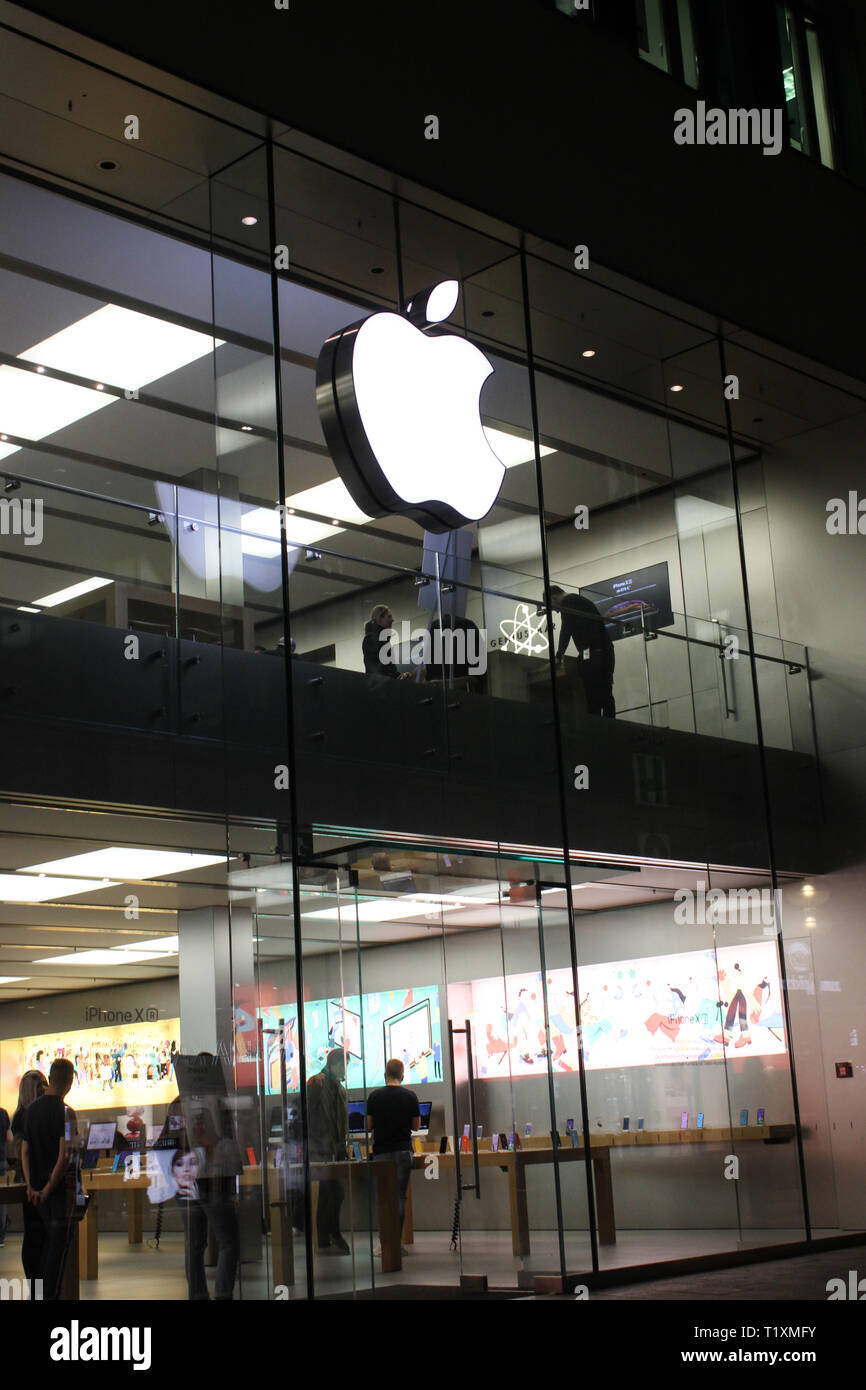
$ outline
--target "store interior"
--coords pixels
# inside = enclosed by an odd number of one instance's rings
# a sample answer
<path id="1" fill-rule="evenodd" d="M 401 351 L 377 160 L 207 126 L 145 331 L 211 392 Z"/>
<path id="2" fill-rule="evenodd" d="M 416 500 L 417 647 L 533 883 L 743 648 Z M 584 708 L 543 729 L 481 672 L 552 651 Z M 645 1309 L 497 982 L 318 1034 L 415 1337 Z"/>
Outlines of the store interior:
<path id="1" fill-rule="evenodd" d="M 282 1146 L 279 1023 L 285 1025 L 287 1114 L 296 1116 L 299 1084 L 319 1071 L 333 1045 L 346 1050 L 348 1098 L 356 1104 L 381 1082 L 386 1048 L 406 1060 L 406 1084 L 432 1106 L 417 1151 L 459 1150 L 463 1194 L 455 1249 L 450 1249 L 458 1183 L 452 1156 L 432 1181 L 421 1167 L 412 1180 L 413 1238 L 401 1270 L 384 1273 L 373 1253 L 370 1183 L 349 1183 L 341 1219 L 353 1253 L 341 1261 L 315 1250 L 309 1272 L 303 1234 L 293 1235 L 294 1296 L 304 1296 L 310 1272 L 319 1294 L 414 1286 L 456 1287 L 469 1276 L 485 1276 L 490 1287 L 519 1288 L 559 1268 L 561 1243 L 570 1273 L 591 1270 L 593 1241 L 602 1269 L 803 1240 L 788 1036 L 779 1000 L 776 905 L 765 873 L 632 862 L 574 862 L 572 869 L 586 1105 L 580 1082 L 562 860 L 493 855 L 460 845 L 436 849 L 317 837 L 317 860 L 302 867 L 300 905 L 306 1072 L 297 1049 L 297 957 L 291 865 L 268 853 L 274 829 L 235 827 L 228 859 L 215 826 L 18 807 L 2 834 L 4 980 L 0 986 L 0 1103 L 12 1112 L 22 1071 L 65 1054 L 77 1065 L 71 1103 L 84 1135 L 95 1122 L 119 1127 L 98 1168 L 118 1173 L 112 1189 L 99 1192 L 99 1277 L 81 1279 L 80 1297 L 133 1297 L 141 1279 L 170 1277 L 184 1298 L 183 1239 L 176 1202 L 160 1207 L 144 1192 L 140 1243 L 128 1244 L 130 1155 L 160 1136 L 177 1086 L 172 1055 L 208 1050 L 223 1058 L 228 1099 L 248 1178 L 239 1192 L 242 1232 L 241 1297 L 264 1297 L 279 1282 L 261 1175 L 261 1153 L 272 1170 Z M 515 1255 L 507 1173 L 488 1157 L 475 1196 L 470 1119 L 481 1155 L 500 1141 L 511 1156 L 551 1148 L 553 1131 L 583 1159 L 582 1133 L 609 1149 L 615 1244 L 600 1217 L 590 1229 L 585 1161 L 538 1165 L 525 1168 L 529 1250 Z M 810 903 L 802 878 L 790 875 L 780 895 L 789 977 L 813 973 L 808 929 L 795 926 Z M 201 969 L 203 921 L 208 950 L 230 958 L 232 1011 L 227 1019 Z M 729 999 L 736 983 L 750 1003 L 745 1046 L 736 1028 L 717 1043 L 716 995 Z M 828 1164 L 826 1114 L 808 1114 L 806 1156 L 811 1173 Z M 724 890 L 708 921 L 682 922 L 686 904 L 710 889 Z M 814 998 L 790 993 L 798 1039 L 814 1027 Z M 825 1193 L 811 1213 L 823 1234 L 840 1229 L 836 1203 Z M 14 1266 L 20 1217 L 12 1216 L 2 1267 Z M 346 1135 L 354 1162 L 367 1158 L 362 1132 Z M 744 1165 L 736 1184 L 719 1177 L 732 1154 Z M 151 1172 L 153 1148 L 139 1156 L 135 1177 Z M 122 869 L 146 851 L 138 877 Z M 472 1036 L 472 1083 L 467 1062 L 466 1020 Z M 800 1086 L 808 1081 L 809 1051 L 804 1049 Z M 184 870 L 190 854 L 212 862 Z"/>

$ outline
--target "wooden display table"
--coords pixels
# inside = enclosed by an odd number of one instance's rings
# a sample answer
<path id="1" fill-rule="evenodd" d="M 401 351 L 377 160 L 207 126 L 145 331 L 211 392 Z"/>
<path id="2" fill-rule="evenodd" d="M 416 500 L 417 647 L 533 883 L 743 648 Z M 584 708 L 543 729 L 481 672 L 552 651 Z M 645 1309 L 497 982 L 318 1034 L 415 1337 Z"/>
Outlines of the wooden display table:
<path id="1" fill-rule="evenodd" d="M 562 1145 L 556 1150 L 549 1144 L 510 1150 L 493 1151 L 488 1148 L 478 1151 L 479 1166 L 487 1169 L 496 1168 L 506 1173 L 508 1180 L 513 1255 L 520 1256 L 530 1255 L 530 1234 L 526 1182 L 526 1168 L 556 1162 L 567 1163 L 585 1160 L 585 1147 L 571 1147 L 570 1140 L 568 1147 Z M 593 1135 L 589 1151 L 593 1169 L 597 1224 L 600 1244 L 616 1244 L 616 1233 L 610 1157 L 611 1146 L 608 1138 L 600 1143 Z M 414 1158 L 414 1169 L 424 1169 L 431 1151 L 437 1159 L 440 1170 L 450 1171 L 455 1169 L 454 1153 L 439 1154 L 429 1149 Z M 407 1202 L 407 1223 L 403 1230 L 407 1245 L 414 1239 L 411 1209 Z M 461 1172 L 471 1171 L 473 1167 L 472 1153 L 460 1153 Z"/>

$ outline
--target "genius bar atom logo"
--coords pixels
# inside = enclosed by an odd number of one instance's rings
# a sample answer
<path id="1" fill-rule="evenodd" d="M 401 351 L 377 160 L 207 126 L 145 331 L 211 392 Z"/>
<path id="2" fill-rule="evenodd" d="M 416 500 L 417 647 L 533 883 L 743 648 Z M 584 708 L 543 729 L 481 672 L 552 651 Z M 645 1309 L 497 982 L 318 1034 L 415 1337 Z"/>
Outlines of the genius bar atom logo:
<path id="1" fill-rule="evenodd" d="M 412 517 L 430 531 L 443 532 L 480 519 L 490 511 L 501 488 L 505 467 L 491 448 L 483 430 L 479 408 L 481 387 L 494 369 L 484 354 L 468 341 L 438 329 L 438 325 L 451 314 L 457 302 L 458 282 L 445 281 L 415 297 L 405 313 L 379 312 L 332 335 L 323 346 L 317 366 L 317 401 L 325 437 L 338 471 L 355 503 L 372 518 L 395 513 Z"/>

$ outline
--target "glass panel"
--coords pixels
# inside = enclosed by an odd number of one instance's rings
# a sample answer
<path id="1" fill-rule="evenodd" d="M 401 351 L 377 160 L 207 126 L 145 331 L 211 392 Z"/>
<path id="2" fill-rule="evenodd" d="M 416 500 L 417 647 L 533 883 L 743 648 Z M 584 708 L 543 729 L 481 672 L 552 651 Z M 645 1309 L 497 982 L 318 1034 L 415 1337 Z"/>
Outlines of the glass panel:
<path id="1" fill-rule="evenodd" d="M 677 0 L 677 12 L 683 67 L 683 77 L 686 84 L 695 89 L 700 88 L 700 64 L 694 29 L 691 0 Z"/>
<path id="2" fill-rule="evenodd" d="M 790 146 L 809 155 L 810 149 L 807 110 L 805 105 L 808 101 L 805 72 L 800 51 L 796 17 L 789 8 L 779 5 L 777 11 L 782 63 L 782 75 L 788 126 L 788 137 Z"/>
<path id="3" fill-rule="evenodd" d="M 807 49 L 821 163 L 830 168 L 835 168 L 831 117 L 828 103 L 824 64 L 822 54 L 820 36 L 814 25 L 807 20 L 805 26 Z"/>
<path id="4" fill-rule="evenodd" d="M 666 72 L 670 71 L 669 57 L 665 31 L 663 5 L 662 0 L 635 0 L 635 5 L 638 39 L 638 49 L 641 58 Z"/>

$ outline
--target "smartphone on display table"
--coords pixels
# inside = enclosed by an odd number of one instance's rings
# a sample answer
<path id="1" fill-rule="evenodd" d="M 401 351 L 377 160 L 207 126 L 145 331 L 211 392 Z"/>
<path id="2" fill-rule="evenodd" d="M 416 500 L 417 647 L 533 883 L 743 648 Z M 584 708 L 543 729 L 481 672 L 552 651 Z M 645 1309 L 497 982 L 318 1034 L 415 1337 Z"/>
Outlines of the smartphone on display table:
<path id="1" fill-rule="evenodd" d="M 566 1126 L 566 1132 L 572 1132 L 574 1129 L 574 1119 L 569 1118 L 571 1119 L 567 1119 Z"/>
<path id="2" fill-rule="evenodd" d="M 681 1130 L 686 1130 L 688 1127 L 688 1123 L 689 1117 L 688 1112 L 681 1112 Z"/>
<path id="3" fill-rule="evenodd" d="M 639 1117 L 638 1122 L 638 1129 L 642 1131 L 644 1127 L 644 1119 Z"/>
<path id="4" fill-rule="evenodd" d="M 525 1134 L 528 1138 L 531 1134 L 532 1130 L 532 1124 L 528 1122 L 525 1126 Z"/>
<path id="5" fill-rule="evenodd" d="M 699 1112 L 697 1116 L 697 1129 L 700 1130 L 703 1128 L 704 1118 L 704 1112 Z"/>
<path id="6" fill-rule="evenodd" d="M 491 1137 L 491 1147 L 493 1152 L 497 1152 L 499 1148 L 499 1135 L 494 1132 Z"/>
<path id="7" fill-rule="evenodd" d="M 763 1108 L 759 1108 L 757 1112 L 757 1125 L 763 1125 L 764 1123 L 765 1112 Z"/>
<path id="8" fill-rule="evenodd" d="M 749 1115 L 748 1109 L 742 1109 L 740 1113 L 740 1125 L 744 1127 L 748 1125 Z"/>

